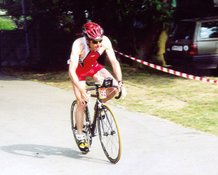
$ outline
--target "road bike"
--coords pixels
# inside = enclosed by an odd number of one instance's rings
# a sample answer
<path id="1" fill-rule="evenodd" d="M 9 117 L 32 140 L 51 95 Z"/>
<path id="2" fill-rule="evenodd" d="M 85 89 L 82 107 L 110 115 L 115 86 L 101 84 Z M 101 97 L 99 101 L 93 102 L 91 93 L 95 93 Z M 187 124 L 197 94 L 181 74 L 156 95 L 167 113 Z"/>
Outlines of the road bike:
<path id="1" fill-rule="evenodd" d="M 87 144 L 88 142 L 88 144 L 90 148 L 92 144 L 92 140 L 94 136 L 99 135 L 100 142 L 104 153 L 110 162 L 115 164 L 116 163 L 120 160 L 122 147 L 121 144 L 121 139 L 120 132 L 115 116 L 112 111 L 107 105 L 102 102 L 102 93 L 105 93 L 106 88 L 118 88 L 118 86 L 114 86 L 113 83 L 113 79 L 109 78 L 108 78 L 104 80 L 102 84 L 101 84 L 94 82 L 88 82 L 86 83 L 89 87 L 86 89 L 88 94 L 90 92 L 90 96 L 95 98 L 96 100 L 94 106 L 94 114 L 92 118 L 91 119 L 89 103 L 87 103 L 87 104 L 84 111 L 84 116 L 85 118 L 83 128 L 83 132 L 86 138 Z M 78 141 L 76 136 L 77 132 L 77 129 L 75 121 L 75 113 L 77 106 L 77 102 L 78 101 L 74 100 L 71 106 L 71 125 L 74 137 L 75 140 L 78 147 L 79 147 L 79 141 Z M 119 99 L 121 95 L 121 91 L 117 97 L 114 98 Z M 88 152 L 82 152 L 85 154 Z"/>

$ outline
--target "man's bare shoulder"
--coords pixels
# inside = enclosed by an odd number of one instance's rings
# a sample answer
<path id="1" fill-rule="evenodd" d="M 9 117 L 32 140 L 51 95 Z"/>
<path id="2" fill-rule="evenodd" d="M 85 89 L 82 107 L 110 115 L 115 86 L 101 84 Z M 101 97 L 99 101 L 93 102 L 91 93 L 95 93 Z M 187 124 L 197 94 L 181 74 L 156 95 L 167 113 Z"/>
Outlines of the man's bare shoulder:
<path id="1" fill-rule="evenodd" d="M 110 40 L 107 36 L 103 35 L 102 39 L 103 37 L 103 41 L 110 42 Z"/>
<path id="2" fill-rule="evenodd" d="M 81 38 L 77 38 L 74 42 L 74 43 L 79 44 L 79 45 L 84 43 L 85 39 L 84 37 L 79 37 Z"/>
<path id="3" fill-rule="evenodd" d="M 110 39 L 106 36 L 104 34 L 103 38 L 103 42 L 102 43 L 105 48 L 111 48 L 111 43 Z"/>

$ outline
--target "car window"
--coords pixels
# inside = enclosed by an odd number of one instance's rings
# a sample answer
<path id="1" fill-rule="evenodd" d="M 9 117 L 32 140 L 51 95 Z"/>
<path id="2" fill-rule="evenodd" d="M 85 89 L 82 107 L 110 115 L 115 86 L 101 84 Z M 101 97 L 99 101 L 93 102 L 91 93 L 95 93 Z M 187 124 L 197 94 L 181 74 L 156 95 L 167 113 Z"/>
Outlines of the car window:
<path id="1" fill-rule="evenodd" d="M 172 37 L 174 37 L 174 39 L 193 39 L 194 31 L 195 27 L 195 23 L 193 22 L 181 22 L 177 24 L 172 34 Z"/>
<path id="2" fill-rule="evenodd" d="M 200 31 L 200 38 L 202 39 L 217 38 L 218 38 L 218 21 L 214 21 L 212 22 L 206 22 L 202 23 Z"/>

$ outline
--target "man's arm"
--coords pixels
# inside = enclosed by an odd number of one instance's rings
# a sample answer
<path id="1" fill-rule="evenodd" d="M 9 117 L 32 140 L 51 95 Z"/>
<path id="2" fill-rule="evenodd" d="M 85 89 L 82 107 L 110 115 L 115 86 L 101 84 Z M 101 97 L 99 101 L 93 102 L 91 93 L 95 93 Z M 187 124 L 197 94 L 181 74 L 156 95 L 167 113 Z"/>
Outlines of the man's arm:
<path id="1" fill-rule="evenodd" d="M 106 37 L 105 40 L 106 40 L 105 42 L 106 50 L 105 50 L 109 60 L 112 66 L 113 71 L 118 82 L 121 81 L 122 81 L 122 73 L 120 65 L 117 59 L 116 58 L 115 53 L 112 47 L 111 41 Z"/>
<path id="2" fill-rule="evenodd" d="M 72 47 L 69 63 L 69 73 L 72 81 L 75 87 L 76 86 L 79 90 L 80 88 L 79 81 L 78 77 L 76 73 L 76 71 L 79 61 L 79 56 L 80 52 L 79 41 L 77 40 L 73 43 Z"/>
<path id="3" fill-rule="evenodd" d="M 79 40 L 76 40 L 73 44 L 71 53 L 70 57 L 69 68 L 69 75 L 75 88 L 77 88 L 80 93 L 80 96 L 78 96 L 78 94 L 74 94 L 77 95 L 77 98 L 79 100 L 83 103 L 86 101 L 88 101 L 88 97 L 89 98 L 84 87 L 80 82 L 78 77 L 76 73 L 76 70 L 78 66 L 79 61 L 80 49 L 80 44 Z"/>

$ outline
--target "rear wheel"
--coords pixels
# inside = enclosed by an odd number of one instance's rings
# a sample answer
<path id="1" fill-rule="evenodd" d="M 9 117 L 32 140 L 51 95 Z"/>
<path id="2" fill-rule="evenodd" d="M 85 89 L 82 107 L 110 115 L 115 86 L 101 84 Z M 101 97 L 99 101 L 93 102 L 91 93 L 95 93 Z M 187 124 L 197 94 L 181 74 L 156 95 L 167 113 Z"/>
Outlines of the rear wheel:
<path id="1" fill-rule="evenodd" d="M 83 128 L 83 132 L 86 138 L 87 142 L 89 144 L 89 148 L 90 147 L 92 143 L 92 139 L 90 127 L 91 124 L 90 120 L 88 107 L 86 106 L 84 113 L 85 118 Z M 77 134 L 77 130 L 75 116 L 76 111 L 77 107 L 77 102 L 76 100 L 74 101 L 73 102 L 71 106 L 71 127 L 74 137 L 75 140 L 78 147 L 79 148 L 80 148 L 79 146 L 79 142 L 76 136 Z"/>
<path id="2" fill-rule="evenodd" d="M 116 163 L 120 160 L 121 154 L 121 142 L 120 133 L 115 116 L 114 115 L 110 109 L 110 108 L 105 105 L 103 105 L 98 118 L 98 124 L 99 136 L 101 144 L 101 145 L 106 156 L 112 163 Z"/>

